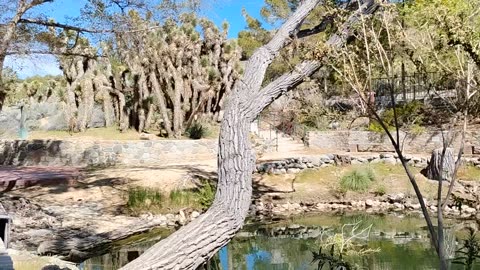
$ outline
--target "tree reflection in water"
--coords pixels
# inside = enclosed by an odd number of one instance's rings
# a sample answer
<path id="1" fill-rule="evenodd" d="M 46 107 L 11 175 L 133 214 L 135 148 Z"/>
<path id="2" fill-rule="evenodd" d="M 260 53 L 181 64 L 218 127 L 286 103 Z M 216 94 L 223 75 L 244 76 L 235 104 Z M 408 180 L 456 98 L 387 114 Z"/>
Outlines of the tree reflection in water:
<path id="1" fill-rule="evenodd" d="M 352 224 L 344 224 L 340 232 L 329 236 L 324 241 L 321 237 L 321 245 L 318 253 L 313 251 L 313 258 L 312 263 L 318 263 L 317 270 L 348 270 L 361 269 L 361 267 L 350 263 L 343 258 L 351 256 L 362 257 L 381 251 L 378 249 L 370 249 L 361 245 L 355 244 L 355 241 L 360 240 L 368 240 L 372 228 L 372 224 L 363 228 L 361 226 L 362 221 L 357 222 Z M 330 248 L 329 252 L 322 252 L 322 250 L 328 249 L 329 246 Z"/>
<path id="2" fill-rule="evenodd" d="M 322 252 L 322 247 L 320 247 L 319 253 L 315 252 L 311 252 L 313 253 L 313 259 L 312 263 L 318 263 L 318 265 L 317 270 L 353 270 L 354 268 L 347 262 L 342 259 L 342 255 L 340 254 L 338 258 L 335 256 L 335 252 L 334 251 L 335 247 L 336 246 L 332 245 L 330 250 L 330 254 Z"/>

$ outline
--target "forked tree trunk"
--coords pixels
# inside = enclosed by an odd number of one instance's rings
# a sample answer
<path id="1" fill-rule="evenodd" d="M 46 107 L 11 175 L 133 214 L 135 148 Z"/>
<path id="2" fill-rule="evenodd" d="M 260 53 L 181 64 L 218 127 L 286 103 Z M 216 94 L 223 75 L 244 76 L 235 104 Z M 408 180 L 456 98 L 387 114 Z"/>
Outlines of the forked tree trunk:
<path id="1" fill-rule="evenodd" d="M 255 162 L 255 156 L 249 140 L 249 125 L 263 109 L 284 93 L 301 83 L 306 77 L 310 76 L 322 66 L 319 61 L 306 61 L 295 67 L 293 71 L 282 76 L 261 90 L 261 87 L 266 70 L 277 54 L 287 43 L 291 41 L 290 37 L 320 0 L 305 0 L 278 31 L 270 42 L 256 51 L 247 63 L 243 78 L 235 83 L 233 90 L 227 102 L 222 122 L 219 141 L 218 164 L 218 171 L 219 177 L 215 199 L 208 211 L 164 240 L 156 244 L 135 260 L 121 269 L 127 270 L 150 269 L 196 269 L 203 264 L 217 252 L 220 248 L 228 243 L 242 226 L 251 202 L 252 188 L 252 178 Z M 349 19 L 341 29 L 339 34 L 330 38 L 326 44 L 335 47 L 342 46 L 352 34 L 352 25 L 358 21 L 359 13 L 370 14 L 376 10 L 378 4 L 373 0 L 367 0 L 365 5 Z"/>

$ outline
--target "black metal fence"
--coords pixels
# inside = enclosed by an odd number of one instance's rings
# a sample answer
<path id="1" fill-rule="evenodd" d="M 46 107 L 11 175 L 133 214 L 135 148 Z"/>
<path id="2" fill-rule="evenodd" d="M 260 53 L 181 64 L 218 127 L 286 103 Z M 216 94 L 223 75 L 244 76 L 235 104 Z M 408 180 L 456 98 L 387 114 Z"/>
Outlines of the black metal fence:
<path id="1" fill-rule="evenodd" d="M 372 79 L 372 90 L 375 94 L 376 105 L 382 107 L 387 107 L 393 105 L 392 96 L 393 96 L 395 103 L 403 103 L 417 100 L 421 101 L 425 101 L 436 97 L 451 98 L 455 99 L 457 94 L 456 89 L 459 82 L 458 80 L 449 76 L 444 76 L 438 73 L 432 72 L 428 73 L 415 73 L 411 75 L 395 76 L 387 78 L 383 77 Z"/>

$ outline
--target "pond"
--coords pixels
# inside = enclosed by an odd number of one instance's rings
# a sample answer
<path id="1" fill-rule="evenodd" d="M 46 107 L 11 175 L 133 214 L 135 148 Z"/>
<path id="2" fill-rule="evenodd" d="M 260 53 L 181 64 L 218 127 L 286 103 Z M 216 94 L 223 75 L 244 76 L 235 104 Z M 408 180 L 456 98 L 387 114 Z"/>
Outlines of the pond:
<path id="1" fill-rule="evenodd" d="M 359 269 L 438 269 L 438 263 L 435 252 L 430 246 L 425 221 L 417 216 L 408 216 L 388 214 L 380 216 L 350 214 L 341 216 L 329 215 L 297 217 L 272 223 L 255 223 L 246 225 L 228 245 L 222 249 L 212 260 L 210 269 L 231 269 L 252 270 L 273 269 L 277 270 L 298 269 L 317 269 L 319 261 L 314 259 L 315 253 L 323 258 L 329 258 L 330 262 L 339 259 L 339 252 L 343 244 L 342 261 Z M 79 265 L 82 270 L 112 270 L 117 269 L 134 259 L 149 247 L 166 236 L 165 232 L 155 232 L 148 235 L 138 236 L 133 241 L 121 243 L 115 247 L 107 254 L 92 258 Z M 468 222 L 448 221 L 449 227 L 447 231 L 447 245 L 451 253 L 458 249 L 460 244 L 455 238 L 466 237 L 462 228 Z M 463 269 L 463 266 L 455 266 L 451 269 Z M 332 244 L 335 248 L 331 257 Z M 480 264 L 476 265 L 480 270 Z"/>

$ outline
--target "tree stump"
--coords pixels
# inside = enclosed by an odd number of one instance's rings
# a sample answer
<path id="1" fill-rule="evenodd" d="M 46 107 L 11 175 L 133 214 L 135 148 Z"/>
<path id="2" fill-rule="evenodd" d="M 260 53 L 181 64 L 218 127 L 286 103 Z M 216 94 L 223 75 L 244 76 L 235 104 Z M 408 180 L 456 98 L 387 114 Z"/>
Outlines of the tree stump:
<path id="1" fill-rule="evenodd" d="M 429 179 L 434 180 L 451 181 L 452 177 L 455 167 L 455 161 L 453 152 L 454 152 L 452 148 L 447 148 L 445 151 L 443 161 L 443 169 L 441 164 L 443 148 L 439 148 L 432 151 L 431 157 L 429 161 L 427 161 L 427 167 L 420 172 Z"/>

